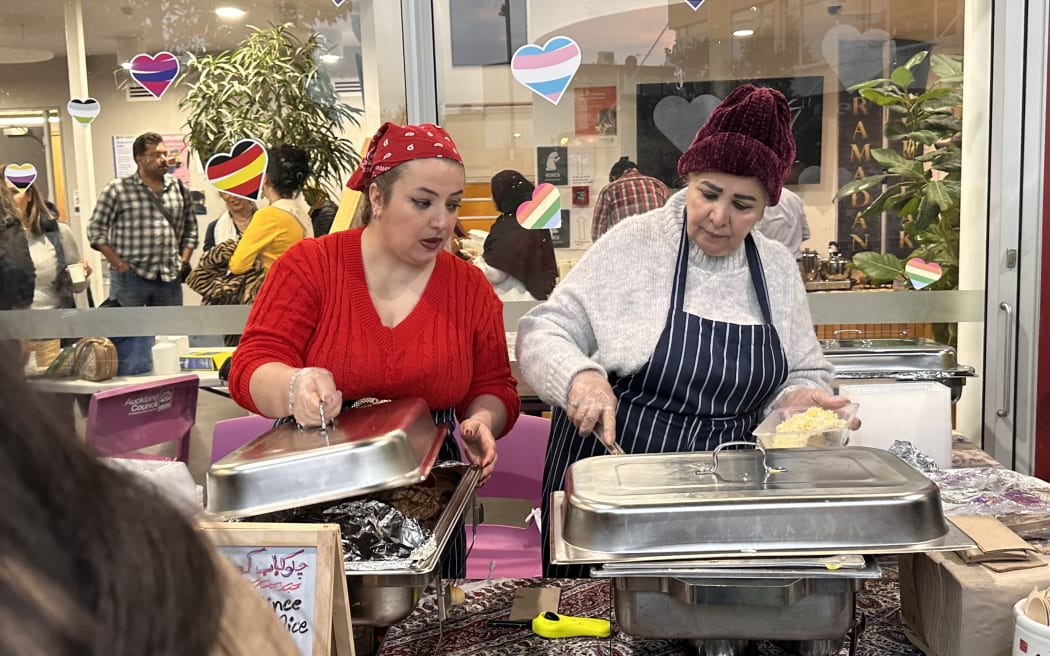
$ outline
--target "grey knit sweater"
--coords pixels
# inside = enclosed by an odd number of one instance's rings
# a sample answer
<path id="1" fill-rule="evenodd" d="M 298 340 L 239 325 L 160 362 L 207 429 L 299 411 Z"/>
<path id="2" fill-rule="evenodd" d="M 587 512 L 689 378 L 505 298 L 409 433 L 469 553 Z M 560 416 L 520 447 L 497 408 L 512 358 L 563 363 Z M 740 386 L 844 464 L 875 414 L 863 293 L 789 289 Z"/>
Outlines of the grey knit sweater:
<path id="1" fill-rule="evenodd" d="M 523 378 L 545 402 L 565 407 L 570 384 L 578 372 L 590 369 L 622 376 L 636 373 L 648 362 L 665 325 L 683 220 L 686 191 L 679 191 L 662 208 L 622 221 L 595 243 L 549 297 L 520 320 L 515 350 Z M 762 414 L 766 414 L 782 393 L 797 386 L 815 387 L 828 391 L 834 368 L 824 357 L 814 331 L 804 286 L 793 258 L 784 246 L 753 232 L 765 273 L 774 323 L 787 357 L 789 372 L 787 382 L 768 399 Z M 691 242 L 684 311 L 712 320 L 753 325 L 764 321 L 750 278 L 744 246 L 724 257 L 710 257 Z"/>

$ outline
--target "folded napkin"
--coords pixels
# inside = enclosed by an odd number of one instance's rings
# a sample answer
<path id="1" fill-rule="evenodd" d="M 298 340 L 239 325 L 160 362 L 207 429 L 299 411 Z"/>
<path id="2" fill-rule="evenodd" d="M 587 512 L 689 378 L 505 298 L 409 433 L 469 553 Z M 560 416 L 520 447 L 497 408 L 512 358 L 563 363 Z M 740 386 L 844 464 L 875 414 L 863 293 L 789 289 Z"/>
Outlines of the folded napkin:
<path id="1" fill-rule="evenodd" d="M 1014 533 L 996 518 L 989 516 L 952 516 L 951 520 L 977 544 L 976 548 L 956 552 L 966 564 L 980 563 L 994 572 L 1003 572 L 1045 566 L 1047 562 L 1037 554 L 1037 550 Z"/>

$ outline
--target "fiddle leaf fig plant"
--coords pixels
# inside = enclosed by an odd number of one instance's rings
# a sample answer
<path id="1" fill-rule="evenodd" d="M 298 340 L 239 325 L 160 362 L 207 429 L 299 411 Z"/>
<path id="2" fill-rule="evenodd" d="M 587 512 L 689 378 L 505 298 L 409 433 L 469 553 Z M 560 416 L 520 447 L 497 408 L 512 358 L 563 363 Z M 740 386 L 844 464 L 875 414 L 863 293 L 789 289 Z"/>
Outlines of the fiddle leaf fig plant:
<path id="1" fill-rule="evenodd" d="M 929 66 L 937 79 L 932 87 L 920 93 L 909 90 L 915 79 L 912 70 L 926 59 L 928 52 L 922 51 L 891 72 L 890 78 L 875 79 L 850 87 L 865 99 L 889 111 L 883 134 L 890 141 L 901 143 L 900 150 L 884 148 L 871 149 L 871 155 L 884 172 L 849 182 L 838 191 L 837 198 L 848 197 L 863 191 L 882 191 L 859 215 L 868 218 L 889 210 L 905 218 L 901 226 L 916 246 L 907 259 L 916 257 L 940 264 L 943 274 L 938 281 L 928 286 L 932 289 L 954 289 L 958 287 L 961 151 L 962 59 L 953 55 L 932 55 Z M 892 254 L 861 252 L 853 256 L 852 263 L 875 284 L 883 284 L 905 276 L 906 261 Z"/>
<path id="2" fill-rule="evenodd" d="M 293 31 L 290 23 L 263 29 L 252 27 L 253 32 L 233 50 L 211 55 L 189 57 L 182 80 L 189 87 L 178 107 L 187 113 L 188 144 L 204 162 L 215 153 L 228 152 L 240 139 L 255 138 L 270 147 L 288 142 L 309 152 L 311 171 L 307 186 L 325 186 L 338 196 L 338 188 L 359 162 L 359 153 L 350 140 L 341 136 L 345 124 L 359 125 L 361 110 L 341 102 L 325 69 L 317 61 L 327 49 L 323 37 L 315 32 L 302 40 Z"/>

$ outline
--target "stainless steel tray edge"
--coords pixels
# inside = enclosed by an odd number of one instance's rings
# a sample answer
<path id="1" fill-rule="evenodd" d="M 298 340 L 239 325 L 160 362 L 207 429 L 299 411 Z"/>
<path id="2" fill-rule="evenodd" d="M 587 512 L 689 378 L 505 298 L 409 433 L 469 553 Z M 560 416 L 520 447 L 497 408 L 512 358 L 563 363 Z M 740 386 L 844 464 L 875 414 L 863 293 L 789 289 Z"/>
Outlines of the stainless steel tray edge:
<path id="1" fill-rule="evenodd" d="M 749 578 L 762 579 L 828 578 L 871 579 L 879 579 L 882 575 L 882 569 L 873 558 L 865 557 L 865 567 L 858 569 L 823 569 L 811 568 L 753 567 L 737 569 L 682 567 L 677 563 L 643 564 L 633 567 L 628 566 L 595 568 L 591 570 L 591 576 L 597 578 L 641 577 L 674 577 L 740 580 Z"/>
<path id="2" fill-rule="evenodd" d="M 651 553 L 639 554 L 622 553 L 614 554 L 583 549 L 566 542 L 563 536 L 565 509 L 565 491 L 555 491 L 550 498 L 551 510 L 550 515 L 551 529 L 549 534 L 551 563 L 560 565 L 583 564 L 667 562 L 686 560 L 701 554 L 706 558 L 726 558 L 761 555 L 775 557 L 858 554 L 865 555 L 890 555 L 931 551 L 943 551 L 967 549 L 976 547 L 975 542 L 945 516 L 948 532 L 938 539 L 909 545 L 885 545 L 844 549 L 711 551 L 697 551 L 686 554 L 675 554 L 655 555 Z"/>

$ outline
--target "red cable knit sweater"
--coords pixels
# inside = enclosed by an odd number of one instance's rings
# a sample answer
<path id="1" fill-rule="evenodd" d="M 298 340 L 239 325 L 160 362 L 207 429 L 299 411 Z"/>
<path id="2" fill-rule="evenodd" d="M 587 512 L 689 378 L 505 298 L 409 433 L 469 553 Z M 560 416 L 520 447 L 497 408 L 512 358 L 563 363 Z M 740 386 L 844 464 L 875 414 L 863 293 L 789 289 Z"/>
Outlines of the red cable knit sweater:
<path id="1" fill-rule="evenodd" d="M 508 418 L 504 433 L 513 425 L 521 405 L 510 369 L 500 301 L 479 268 L 441 251 L 428 284 L 416 308 L 394 329 L 383 326 L 369 296 L 361 253 L 361 228 L 296 243 L 274 263 L 254 304 L 231 367 L 230 390 L 236 403 L 258 413 L 249 393 L 249 380 L 257 367 L 273 360 L 293 367 L 316 366 L 331 370 L 344 399 L 423 397 L 433 411 L 455 406 L 460 419 L 474 398 L 491 393 L 503 401 Z"/>

